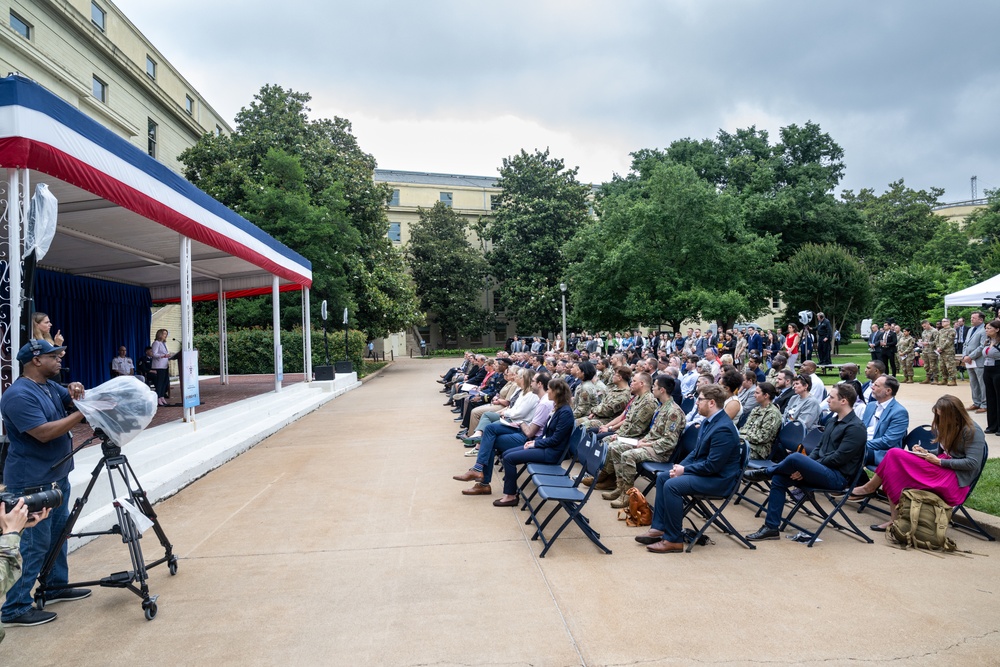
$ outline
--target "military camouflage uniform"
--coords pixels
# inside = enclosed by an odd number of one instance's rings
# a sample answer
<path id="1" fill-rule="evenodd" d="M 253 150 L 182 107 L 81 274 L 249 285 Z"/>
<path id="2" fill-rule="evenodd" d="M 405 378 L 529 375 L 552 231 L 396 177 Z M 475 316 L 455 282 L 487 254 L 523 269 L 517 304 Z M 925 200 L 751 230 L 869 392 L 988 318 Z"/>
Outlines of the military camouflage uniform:
<path id="1" fill-rule="evenodd" d="M 598 394 L 597 387 L 593 381 L 585 381 L 579 385 L 574 394 L 572 407 L 573 409 L 574 418 L 578 419 L 582 417 L 586 417 L 598 402 Z"/>
<path id="2" fill-rule="evenodd" d="M 937 333 L 936 342 L 936 347 L 940 352 L 938 359 L 938 378 L 940 386 L 947 384 L 953 386 L 957 384 L 957 364 L 955 352 L 955 346 L 956 332 L 953 327 L 950 326 L 941 328 Z"/>
<path id="3" fill-rule="evenodd" d="M 616 431 L 617 436 L 631 438 L 641 438 L 649 431 L 652 418 L 659 404 L 650 390 L 646 393 L 636 398 L 629 407 L 621 424 Z"/>
<path id="4" fill-rule="evenodd" d="M 749 441 L 751 451 L 750 458 L 758 460 L 766 460 L 770 458 L 773 444 L 782 425 L 782 414 L 773 403 L 766 408 L 760 405 L 754 407 L 750 413 L 746 422 L 740 431 L 740 435 Z"/>
<path id="5" fill-rule="evenodd" d="M 617 478 L 617 493 L 608 494 L 615 497 L 612 507 L 620 508 L 627 506 L 628 498 L 623 492 L 633 485 L 636 478 L 638 465 L 644 461 L 667 462 L 672 456 L 686 425 L 685 415 L 679 406 L 668 397 L 666 402 L 654 413 L 651 427 L 648 434 L 640 441 L 647 446 L 630 445 L 616 440 L 609 445 L 605 469 L 608 473 L 613 470 Z"/>
<path id="6" fill-rule="evenodd" d="M 588 428 L 599 427 L 619 416 L 625 408 L 631 395 L 628 388 L 611 387 L 598 405 L 590 411 L 596 418 L 588 420 L 586 414 L 575 422 L 579 425 L 584 425 Z"/>
<path id="7" fill-rule="evenodd" d="M 901 334 L 898 340 L 897 347 L 897 365 L 902 368 L 904 376 L 904 382 L 913 383 L 913 370 L 915 339 L 909 335 Z"/>
<path id="8" fill-rule="evenodd" d="M 613 387 L 612 377 L 614 373 L 614 368 L 606 368 L 605 370 L 599 373 L 597 377 L 608 387 Z"/>
<path id="9" fill-rule="evenodd" d="M 15 533 L 0 536 L 0 595 L 4 594 L 20 579 L 22 561 L 19 547 L 20 535 Z M 5 632 L 0 625 L 0 642 L 4 640 Z"/>
<path id="10" fill-rule="evenodd" d="M 937 361 L 938 357 L 935 351 L 937 335 L 937 329 L 931 327 L 921 333 L 921 355 L 923 360 L 926 373 L 926 380 L 922 383 L 931 383 L 935 381 L 937 377 Z"/>

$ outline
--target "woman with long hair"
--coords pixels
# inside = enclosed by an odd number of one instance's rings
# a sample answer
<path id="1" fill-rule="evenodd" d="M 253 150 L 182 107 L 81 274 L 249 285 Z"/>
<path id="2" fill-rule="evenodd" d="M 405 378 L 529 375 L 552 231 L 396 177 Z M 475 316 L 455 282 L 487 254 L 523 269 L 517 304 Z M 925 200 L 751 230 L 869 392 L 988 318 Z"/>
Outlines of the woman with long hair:
<path id="1" fill-rule="evenodd" d="M 987 426 L 985 433 L 990 434 L 997 433 L 1000 428 L 1000 320 L 994 320 L 985 324 L 984 330 L 985 336 L 983 355 L 984 362 L 983 381 L 986 398 Z"/>
<path id="2" fill-rule="evenodd" d="M 52 324 L 48 315 L 44 312 L 36 311 L 32 316 L 32 339 L 43 339 L 56 347 L 64 345 L 64 338 L 61 334 L 61 330 L 57 330 L 54 336 L 51 333 Z"/>
<path id="3" fill-rule="evenodd" d="M 955 396 L 946 394 L 940 397 L 933 407 L 932 430 L 934 434 L 933 444 L 938 446 L 928 450 L 916 445 L 911 452 L 900 448 L 890 448 L 869 482 L 852 490 L 852 499 L 859 500 L 874 494 L 880 486 L 891 503 L 891 514 L 888 522 L 871 526 L 872 530 L 883 532 L 897 516 L 897 505 L 904 489 L 923 489 L 935 493 L 949 506 L 954 507 L 964 502 L 968 495 L 971 485 L 978 475 L 986 445 L 984 432 L 972 420 L 961 401 Z"/>
<path id="4" fill-rule="evenodd" d="M 165 342 L 168 335 L 168 329 L 161 329 L 156 332 L 155 338 L 152 344 L 152 354 L 153 360 L 151 366 L 156 378 L 155 385 L 159 405 L 166 405 L 166 398 L 169 388 L 169 373 L 168 366 L 171 355 L 168 350 Z"/>

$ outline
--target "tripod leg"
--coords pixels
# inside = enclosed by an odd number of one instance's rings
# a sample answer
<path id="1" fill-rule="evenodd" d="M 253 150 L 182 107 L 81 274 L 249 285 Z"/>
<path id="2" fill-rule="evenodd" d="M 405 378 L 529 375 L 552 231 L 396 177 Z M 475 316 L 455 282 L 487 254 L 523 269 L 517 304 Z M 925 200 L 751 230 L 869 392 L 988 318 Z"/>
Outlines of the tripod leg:
<path id="1" fill-rule="evenodd" d="M 167 563 L 170 574 L 175 576 L 179 561 L 172 551 L 172 545 L 163 530 L 156 513 L 138 479 L 127 460 L 125 460 L 125 465 L 129 474 L 126 478 L 126 483 L 129 488 L 130 496 L 135 504 L 153 523 L 152 527 L 161 545 L 165 551 L 164 559 Z"/>

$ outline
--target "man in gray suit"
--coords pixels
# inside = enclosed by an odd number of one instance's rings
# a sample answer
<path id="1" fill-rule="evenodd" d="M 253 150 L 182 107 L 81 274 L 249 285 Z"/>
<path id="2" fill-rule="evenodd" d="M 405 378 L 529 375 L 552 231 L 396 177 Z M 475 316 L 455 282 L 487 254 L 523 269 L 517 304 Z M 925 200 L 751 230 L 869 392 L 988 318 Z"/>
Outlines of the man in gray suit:
<path id="1" fill-rule="evenodd" d="M 984 370 L 983 366 L 982 355 L 985 343 L 984 320 L 983 313 L 977 310 L 971 314 L 970 319 L 972 326 L 967 333 L 962 351 L 963 357 L 963 364 L 969 373 L 970 385 L 972 396 L 972 403 L 966 409 L 980 413 L 986 413 L 986 402 L 983 375 Z"/>

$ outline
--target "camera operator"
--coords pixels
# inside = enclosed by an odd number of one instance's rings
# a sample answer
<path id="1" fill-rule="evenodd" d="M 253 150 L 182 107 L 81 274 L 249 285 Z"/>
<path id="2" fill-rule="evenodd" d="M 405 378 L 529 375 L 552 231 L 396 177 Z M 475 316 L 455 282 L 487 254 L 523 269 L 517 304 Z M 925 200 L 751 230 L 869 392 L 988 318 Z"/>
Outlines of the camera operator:
<path id="1" fill-rule="evenodd" d="M 24 531 L 20 539 L 23 564 L 21 576 L 9 591 L 0 613 L 0 620 L 7 627 L 39 625 L 56 619 L 56 613 L 33 608 L 31 590 L 49 553 L 56 545 L 68 518 L 70 493 L 69 474 L 73 467 L 70 429 L 84 419 L 79 412 L 66 413 L 73 399 L 83 398 L 83 385 L 75 381 L 64 388 L 52 379 L 60 376 L 62 346 L 57 347 L 42 339 L 28 341 L 17 353 L 17 359 L 22 365 L 22 374 L 0 398 L 0 411 L 10 442 L 4 473 L 4 481 L 10 494 L 21 495 L 56 485 L 61 491 L 64 502 L 52 511 L 52 519 L 42 526 Z M 48 586 L 68 583 L 67 545 L 63 543 L 46 582 Z M 91 595 L 88 589 L 57 589 L 46 595 L 46 604 L 82 599 Z M 53 469 L 54 464 L 65 458 L 64 462 Z"/>
<path id="2" fill-rule="evenodd" d="M 32 527 L 49 516 L 50 509 L 46 507 L 41 512 L 29 514 L 23 500 L 19 499 L 17 504 L 12 508 L 10 512 L 6 512 L 4 503 L 0 502 L 0 594 L 6 593 L 20 577 L 22 560 L 19 548 L 21 531 L 25 528 Z M 0 644 L 4 640 L 5 632 L 0 625 Z"/>

